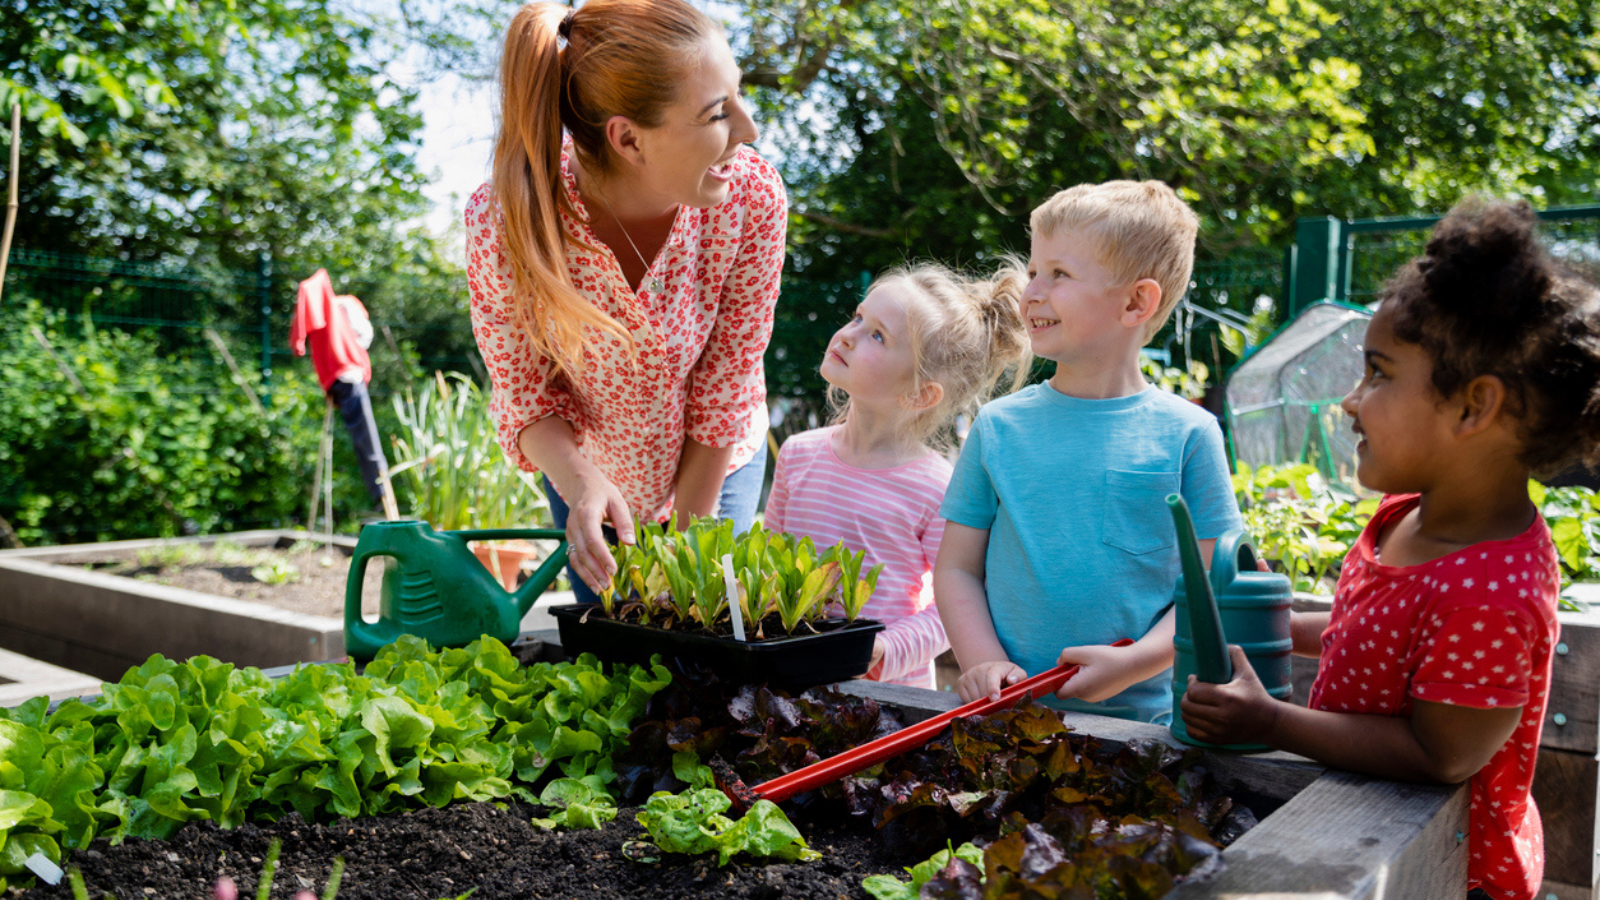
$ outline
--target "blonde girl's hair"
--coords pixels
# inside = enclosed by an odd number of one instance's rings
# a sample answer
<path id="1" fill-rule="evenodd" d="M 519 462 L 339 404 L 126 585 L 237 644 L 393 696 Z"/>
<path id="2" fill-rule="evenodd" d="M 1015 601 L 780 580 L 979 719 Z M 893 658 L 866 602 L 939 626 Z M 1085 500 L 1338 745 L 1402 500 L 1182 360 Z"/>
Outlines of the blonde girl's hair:
<path id="1" fill-rule="evenodd" d="M 937 383 L 943 390 L 940 402 L 914 416 L 911 426 L 917 439 L 939 451 L 954 449 L 953 425 L 958 416 L 974 414 L 980 405 L 998 394 L 1017 390 L 1028 376 L 1032 355 L 1020 309 L 1022 293 L 1028 281 L 1026 265 L 1010 256 L 991 278 L 970 278 L 935 263 L 918 263 L 896 268 L 879 276 L 869 287 L 867 293 L 882 287 L 902 287 L 908 300 L 906 314 L 913 378 L 909 396 L 918 396 L 928 383 Z M 836 411 L 834 421 L 842 421 L 848 410 L 848 395 L 830 386 L 829 398 Z"/>
<path id="2" fill-rule="evenodd" d="M 606 141 L 605 126 L 610 117 L 622 115 L 645 127 L 658 127 L 682 84 L 700 60 L 706 39 L 722 32 L 713 19 L 681 0 L 591 0 L 577 9 L 546 2 L 525 4 L 515 15 L 506 34 L 500 66 L 501 113 L 492 170 L 504 251 L 510 264 L 514 291 L 513 322 L 528 334 L 536 351 L 550 359 L 555 372 L 578 367 L 589 344 L 588 329 L 611 334 L 632 348 L 629 331 L 576 291 L 565 264 L 567 239 L 559 215 L 577 216 L 562 183 L 560 160 L 564 128 L 585 171 L 602 176 L 615 172 L 617 162 Z"/>

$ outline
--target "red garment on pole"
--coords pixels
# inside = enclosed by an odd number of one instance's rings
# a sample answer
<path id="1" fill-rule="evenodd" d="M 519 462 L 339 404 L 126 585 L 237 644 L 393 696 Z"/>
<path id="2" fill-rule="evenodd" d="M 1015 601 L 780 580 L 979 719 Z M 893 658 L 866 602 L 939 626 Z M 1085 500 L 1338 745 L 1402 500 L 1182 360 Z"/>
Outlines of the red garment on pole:
<path id="1" fill-rule="evenodd" d="M 338 306 L 329 275 L 325 269 L 319 269 L 313 276 L 300 283 L 296 308 L 290 330 L 291 349 L 298 356 L 306 355 L 306 339 L 310 339 L 313 365 L 323 389 L 328 391 L 340 375 L 348 371 L 360 370 L 364 382 L 370 382 L 372 375 L 370 359 L 345 314 Z M 359 301 L 350 296 L 351 301 L 360 306 Z"/>

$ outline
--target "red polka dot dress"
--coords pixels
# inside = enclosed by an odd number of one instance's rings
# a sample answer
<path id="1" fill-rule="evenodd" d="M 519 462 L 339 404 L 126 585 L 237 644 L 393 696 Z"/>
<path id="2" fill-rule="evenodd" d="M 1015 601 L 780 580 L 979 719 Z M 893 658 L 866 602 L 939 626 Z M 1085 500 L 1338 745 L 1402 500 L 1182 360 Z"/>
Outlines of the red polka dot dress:
<path id="1" fill-rule="evenodd" d="M 580 371 L 552 375 L 551 360 L 534 353 L 527 335 L 514 324 L 512 274 L 502 243 L 498 203 L 488 182 L 476 191 L 466 207 L 467 267 L 474 333 L 492 383 L 490 411 L 496 419 L 501 446 L 516 466 L 537 471 L 516 445 L 521 430 L 552 414 L 569 421 L 585 454 L 621 492 L 631 511 L 642 518 L 665 519 L 673 503 L 675 478 L 686 436 L 711 447 L 734 447 L 730 472 L 747 463 L 765 440 L 767 423 L 763 355 L 770 340 L 784 254 L 788 204 L 783 184 L 774 168 L 747 147 L 739 151 L 728 197 L 714 208 L 680 207 L 667 240 L 636 293 L 628 285 L 614 255 L 595 236 L 569 164 L 570 142 L 561 155 L 562 180 L 577 218 L 562 213 L 568 271 L 577 290 L 631 333 L 636 346 L 636 362 L 621 339 L 594 331 Z"/>
<path id="2" fill-rule="evenodd" d="M 1553 648 L 1557 638 L 1558 559 L 1545 521 L 1539 516 L 1525 532 L 1513 539 L 1481 543 L 1422 565 L 1395 568 L 1376 561 L 1375 538 L 1418 503 L 1416 494 L 1385 498 L 1344 562 L 1309 707 L 1347 713 L 1410 716 L 1414 699 L 1479 708 L 1522 707 L 1522 717 L 1510 739 L 1471 780 L 1469 888 L 1480 887 L 1498 900 L 1534 898 L 1543 878 L 1543 834 L 1539 815 L 1530 795 L 1549 687 Z"/>

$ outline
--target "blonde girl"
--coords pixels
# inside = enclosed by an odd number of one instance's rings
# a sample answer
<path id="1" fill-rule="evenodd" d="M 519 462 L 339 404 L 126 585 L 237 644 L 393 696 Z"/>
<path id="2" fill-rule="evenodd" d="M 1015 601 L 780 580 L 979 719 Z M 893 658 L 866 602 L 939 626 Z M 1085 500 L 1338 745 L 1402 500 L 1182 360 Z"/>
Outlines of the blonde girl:
<path id="1" fill-rule="evenodd" d="M 568 533 L 574 591 L 588 601 L 615 569 L 607 540 L 632 541 L 633 516 L 658 520 L 720 513 L 745 528 L 753 518 L 765 461 L 766 410 L 763 365 L 784 256 L 786 196 L 776 170 L 745 146 L 758 135 L 740 93 L 741 74 L 718 24 L 683 0 L 591 0 L 575 10 L 555 3 L 531 3 L 517 12 L 507 31 L 500 68 L 502 104 L 491 179 L 473 195 L 466 210 L 468 272 L 474 333 L 489 373 L 501 444 L 514 465 L 543 473 L 557 524 Z"/>
<path id="2" fill-rule="evenodd" d="M 889 625 L 876 639 L 870 678 L 922 687 L 933 687 L 932 659 L 949 646 L 931 595 L 929 578 L 945 525 L 938 511 L 952 468 L 937 448 L 947 444 L 949 427 L 959 414 L 973 412 L 1009 371 L 1023 375 L 1030 354 L 1019 310 L 1027 273 L 1012 263 L 991 279 L 972 280 L 931 263 L 889 271 L 874 282 L 848 322 L 833 335 L 820 368 L 837 411 L 832 425 L 790 437 L 779 452 L 774 484 L 765 511 L 765 527 L 813 538 L 820 547 L 840 543 L 866 554 L 866 566 L 885 565 L 865 614 Z"/>

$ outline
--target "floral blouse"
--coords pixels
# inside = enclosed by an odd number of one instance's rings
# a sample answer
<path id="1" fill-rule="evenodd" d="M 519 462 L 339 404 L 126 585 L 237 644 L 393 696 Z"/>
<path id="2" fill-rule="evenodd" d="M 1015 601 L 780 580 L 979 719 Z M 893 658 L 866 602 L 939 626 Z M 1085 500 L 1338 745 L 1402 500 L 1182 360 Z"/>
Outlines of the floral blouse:
<path id="1" fill-rule="evenodd" d="M 503 450 L 520 469 L 537 471 L 516 445 L 521 430 L 547 416 L 556 414 L 571 424 L 586 457 L 619 489 L 635 516 L 664 520 L 673 505 L 676 474 L 686 436 L 711 447 L 734 447 L 730 472 L 748 462 L 767 436 L 763 355 L 770 340 L 784 254 L 788 207 L 783 183 L 773 167 L 747 147 L 739 151 L 729 194 L 719 206 L 705 209 L 680 207 L 666 242 L 635 292 L 628 286 L 616 258 L 593 233 L 570 166 L 570 143 L 562 154 L 562 178 L 577 218 L 562 213 L 568 271 L 578 291 L 633 334 L 635 357 L 618 337 L 593 331 L 579 371 L 552 375 L 551 359 L 534 353 L 527 335 L 513 323 L 513 275 L 502 244 L 498 202 L 488 182 L 475 192 L 466 208 L 467 262 L 473 330 L 492 383 L 490 408 Z"/>

